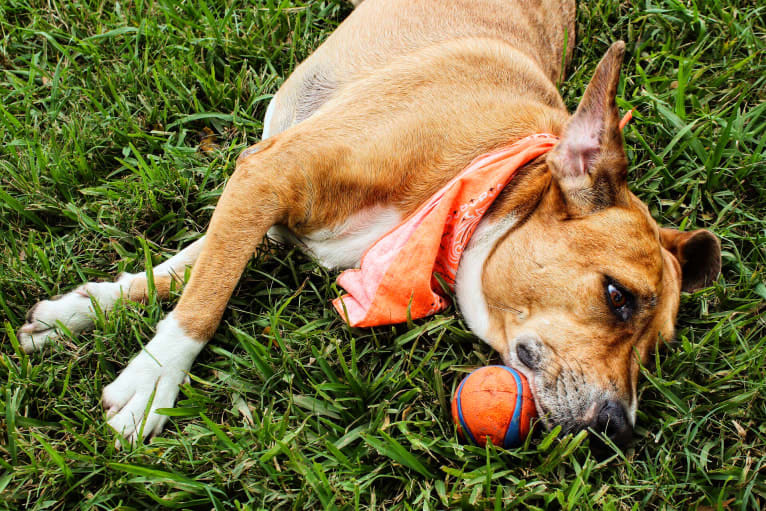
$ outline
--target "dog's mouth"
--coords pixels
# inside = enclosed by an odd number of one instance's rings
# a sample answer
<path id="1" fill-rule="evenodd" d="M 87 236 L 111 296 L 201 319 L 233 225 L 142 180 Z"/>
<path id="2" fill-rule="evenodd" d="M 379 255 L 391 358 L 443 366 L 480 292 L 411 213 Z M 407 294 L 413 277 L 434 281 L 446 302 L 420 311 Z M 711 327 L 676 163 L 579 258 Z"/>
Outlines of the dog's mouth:
<path id="1" fill-rule="evenodd" d="M 567 371 L 557 371 L 554 378 L 551 372 L 544 369 L 533 370 L 519 360 L 517 356 L 504 357 L 504 364 L 524 375 L 528 383 L 538 416 L 538 421 L 548 430 L 561 426 L 561 435 L 573 434 L 585 429 L 595 432 L 600 436 L 605 436 L 620 447 L 626 446 L 632 435 L 634 406 L 629 407 L 618 396 L 614 389 L 603 389 L 587 380 L 583 375 Z M 604 446 L 604 443 L 596 438 L 594 445 Z"/>
<path id="2" fill-rule="evenodd" d="M 561 385 L 561 379 L 557 377 L 546 381 L 546 375 L 551 374 L 543 367 L 538 367 L 534 369 L 521 361 L 517 349 L 512 349 L 508 356 L 503 357 L 504 364 L 516 370 L 526 378 L 537 413 L 537 421 L 544 425 L 545 429 L 551 430 L 559 424 L 562 428 L 562 434 L 579 430 L 585 422 L 587 412 L 580 403 L 586 398 L 583 386 L 577 385 Z"/>

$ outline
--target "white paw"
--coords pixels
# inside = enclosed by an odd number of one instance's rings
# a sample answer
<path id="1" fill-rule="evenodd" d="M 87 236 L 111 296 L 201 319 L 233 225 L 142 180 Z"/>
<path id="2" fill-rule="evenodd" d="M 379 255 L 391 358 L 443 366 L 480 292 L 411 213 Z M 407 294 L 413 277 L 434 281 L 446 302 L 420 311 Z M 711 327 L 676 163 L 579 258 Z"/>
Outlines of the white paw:
<path id="1" fill-rule="evenodd" d="M 18 338 L 23 350 L 28 353 L 41 349 L 49 342 L 58 339 L 61 335 L 61 329 L 62 325 L 75 334 L 94 327 L 94 310 L 91 298 L 96 301 L 104 312 L 112 308 L 121 295 L 122 284 L 118 281 L 114 283 L 106 282 L 84 284 L 75 290 L 64 295 L 36 303 L 26 314 L 26 323 L 19 329 Z"/>
<path id="2" fill-rule="evenodd" d="M 159 408 L 169 408 L 173 406 L 179 390 L 179 385 L 184 382 L 194 360 L 204 344 L 185 335 L 171 314 L 167 318 L 159 323 L 156 335 L 120 374 L 116 380 L 103 390 L 103 403 L 110 426 L 133 444 L 140 439 L 159 434 L 168 418 L 155 412 Z"/>

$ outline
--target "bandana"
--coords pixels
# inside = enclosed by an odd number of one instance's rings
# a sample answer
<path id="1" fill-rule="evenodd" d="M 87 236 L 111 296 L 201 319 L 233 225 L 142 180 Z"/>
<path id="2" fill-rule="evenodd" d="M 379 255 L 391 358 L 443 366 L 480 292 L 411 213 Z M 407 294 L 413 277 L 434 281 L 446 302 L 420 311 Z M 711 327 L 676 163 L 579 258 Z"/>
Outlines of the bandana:
<path id="1" fill-rule="evenodd" d="M 480 220 L 503 189 L 521 167 L 551 150 L 559 138 L 550 134 L 535 134 L 475 159 L 471 164 L 436 193 L 414 213 L 374 243 L 362 256 L 360 268 L 343 271 L 336 282 L 349 293 L 332 301 L 340 316 L 352 327 L 368 327 L 400 323 L 429 316 L 445 309 L 451 303 L 436 275 L 453 291 L 460 258 Z M 621 120 L 619 126 L 621 131 L 632 116 L 632 109 Z"/>

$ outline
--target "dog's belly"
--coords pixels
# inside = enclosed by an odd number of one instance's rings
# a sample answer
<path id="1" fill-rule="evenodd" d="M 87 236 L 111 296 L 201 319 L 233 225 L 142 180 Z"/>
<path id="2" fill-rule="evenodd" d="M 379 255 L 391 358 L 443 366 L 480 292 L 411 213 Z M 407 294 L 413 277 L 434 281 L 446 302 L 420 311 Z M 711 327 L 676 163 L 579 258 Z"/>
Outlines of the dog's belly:
<path id="1" fill-rule="evenodd" d="M 347 218 L 345 222 L 334 228 L 323 229 L 301 236 L 282 226 L 273 226 L 268 233 L 269 238 L 279 242 L 293 244 L 315 259 L 324 267 L 328 269 L 341 269 L 358 267 L 363 254 L 372 244 L 402 221 L 401 213 L 395 207 L 378 205 L 360 211 Z"/>

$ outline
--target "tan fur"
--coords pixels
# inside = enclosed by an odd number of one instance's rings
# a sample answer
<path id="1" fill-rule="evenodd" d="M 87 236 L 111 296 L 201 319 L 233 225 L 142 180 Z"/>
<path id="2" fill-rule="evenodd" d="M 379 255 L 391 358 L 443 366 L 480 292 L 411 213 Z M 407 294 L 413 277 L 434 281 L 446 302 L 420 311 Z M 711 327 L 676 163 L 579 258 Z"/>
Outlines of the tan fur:
<path id="1" fill-rule="evenodd" d="M 176 289 L 180 289 L 183 283 L 182 279 L 169 276 L 154 277 L 154 285 L 159 299 L 166 299 L 170 297 L 171 289 L 176 285 Z M 128 292 L 128 299 L 135 302 L 142 302 L 146 301 L 149 295 L 149 286 L 147 278 L 142 276 L 135 279 L 131 282 Z"/>
<path id="2" fill-rule="evenodd" d="M 509 364 L 523 366 L 517 352 L 523 344 L 533 345 L 542 369 L 524 368 L 545 421 L 571 429 L 597 423 L 600 403 L 617 401 L 634 410 L 638 367 L 660 338 L 671 339 L 682 281 L 693 271 L 690 288 L 710 282 L 720 267 L 720 246 L 710 233 L 683 235 L 659 229 L 645 207 L 626 187 L 627 164 L 614 101 L 625 44 L 614 43 L 600 64 L 576 114 L 571 118 L 557 90 L 563 63 L 571 59 L 574 42 L 574 0 L 456 0 L 447 7 L 434 0 L 367 0 L 293 73 L 274 98 L 274 114 L 267 127 L 272 137 L 243 151 L 215 211 L 191 277 L 173 314 L 185 334 L 204 343 L 213 335 L 234 288 L 252 254 L 270 227 L 279 224 L 300 235 L 337 227 L 354 213 L 378 205 L 393 207 L 405 217 L 479 155 L 531 134 L 545 132 L 563 137 L 553 152 L 524 167 L 492 206 L 487 222 L 514 216 L 516 225 L 497 242 L 483 267 L 482 290 L 490 315 L 485 338 Z M 605 288 L 611 278 L 635 294 L 639 309 L 625 322 L 609 308 Z M 146 295 L 146 282 L 139 279 L 129 288 L 132 300 Z M 173 276 L 154 279 L 160 296 L 168 295 Z M 595 144 L 597 151 L 582 152 L 583 145 Z M 581 135 L 594 125 L 601 126 L 588 137 Z"/>
<path id="3" fill-rule="evenodd" d="M 180 252 L 165 262 L 159 267 L 155 267 L 152 272 L 154 288 L 159 299 L 169 299 L 172 289 L 182 289 L 187 268 L 193 267 L 202 249 L 204 238 L 200 238 L 186 247 Z M 130 301 L 143 302 L 147 300 L 149 292 L 149 284 L 146 273 L 141 274 L 129 275 L 127 279 L 121 278 L 117 281 L 125 281 L 127 285 L 127 296 Z"/>
<path id="4" fill-rule="evenodd" d="M 185 331 L 204 342 L 212 336 L 243 267 L 268 228 L 279 222 L 300 236 L 342 224 L 353 212 L 379 204 L 393 205 L 406 217 L 478 155 L 533 133 L 564 134 L 570 118 L 554 86 L 572 52 L 574 11 L 570 2 L 456 2 L 451 15 L 442 16 L 434 1 L 365 2 L 287 81 L 274 100 L 280 106 L 271 122 L 276 135 L 244 152 L 211 221 L 208 240 L 174 314 Z M 562 175 L 568 161 L 555 151 L 550 156 L 554 180 L 544 157 L 521 172 L 494 206 L 489 218 L 513 214 L 526 218 L 494 250 L 485 267 L 483 285 L 492 318 L 488 342 L 508 361 L 511 342 L 519 329 L 533 329 L 553 353 L 548 371 L 559 372 L 570 366 L 587 367 L 589 383 L 628 403 L 635 392 L 638 360 L 649 353 L 659 336 L 671 339 L 681 275 L 664 269 L 668 262 L 660 247 L 657 226 L 625 185 L 626 164 L 615 108 L 603 112 L 608 129 L 602 139 L 604 150 L 588 179 Z M 649 303 L 629 325 L 617 321 L 604 302 L 602 274 L 614 275 Z M 624 48 L 617 45 L 600 65 L 580 109 L 613 102 Z"/>
<path id="5" fill-rule="evenodd" d="M 455 15 L 442 17 L 431 1 L 400 1 L 364 3 L 305 63 L 299 66 L 279 93 L 276 101 L 299 102 L 307 81 L 329 82 L 333 94 L 307 120 L 245 151 L 215 211 L 204 247 L 175 312 L 180 325 L 199 340 L 207 340 L 216 328 L 231 293 L 252 252 L 270 226 L 281 222 L 299 235 L 338 225 L 356 210 L 377 204 L 393 204 L 407 215 L 478 155 L 535 131 L 560 132 L 567 113 L 552 81 L 560 77 L 562 59 L 572 57 L 574 5 L 547 1 L 547 8 L 504 11 L 504 2 L 459 2 Z M 569 41 L 565 58 L 563 49 L 566 31 Z M 275 123 L 292 123 L 294 118 Z"/>
<path id="6" fill-rule="evenodd" d="M 667 262 L 657 241 L 656 227 L 640 208 L 612 208 L 586 218 L 564 219 L 559 216 L 560 203 L 550 193 L 529 219 L 511 234 L 512 240 L 499 243 L 487 262 L 484 278 L 484 287 L 491 314 L 490 344 L 507 359 L 508 339 L 514 338 L 520 329 L 534 330 L 556 354 L 555 365 L 580 364 L 598 382 L 613 385 L 625 399 L 633 390 L 639 358 L 643 360 L 656 343 L 660 333 L 665 339 L 672 339 L 674 319 L 679 300 L 680 282 L 678 273 L 664 271 Z M 611 313 L 604 299 L 602 274 L 618 277 L 644 301 L 646 306 L 633 321 L 622 323 Z"/>
<path id="7" fill-rule="evenodd" d="M 247 263 L 271 226 L 284 221 L 287 205 L 295 198 L 287 179 L 290 174 L 279 164 L 284 158 L 283 154 L 275 153 L 273 148 L 267 148 L 255 159 L 239 164 L 229 181 L 214 212 L 202 250 L 195 264 L 189 281 L 174 312 L 180 326 L 190 337 L 206 342 L 214 333 L 229 299 Z"/>
<path id="8" fill-rule="evenodd" d="M 322 104 L 308 99 L 316 95 L 324 96 L 372 73 L 383 79 L 389 72 L 385 69 L 397 59 L 409 60 L 413 70 L 430 68 L 429 64 L 418 62 L 418 55 L 425 50 L 438 51 L 442 44 L 482 39 L 493 40 L 528 56 L 552 84 L 562 77 L 562 63 L 571 59 L 575 41 L 575 6 L 573 1 L 543 0 L 454 0 L 448 6 L 433 0 L 364 1 L 338 28 L 306 61 L 299 65 L 281 88 L 275 99 L 284 115 L 273 119 L 272 124 L 279 131 L 306 117 L 313 109 L 300 106 Z M 494 81 L 491 73 L 484 79 L 481 68 L 476 68 L 477 73 L 464 77 L 477 83 Z M 526 79 L 522 76 L 498 81 L 498 86 L 510 79 L 517 85 L 523 85 Z M 385 90 L 393 96 L 408 92 L 393 88 Z M 446 76 L 441 82 L 448 93 L 450 84 Z M 373 96 L 365 99 L 378 100 L 382 98 Z M 494 92 L 502 92 L 503 88 L 497 87 Z"/>

